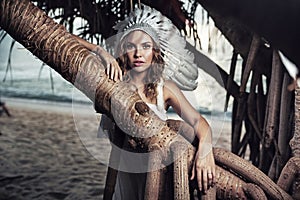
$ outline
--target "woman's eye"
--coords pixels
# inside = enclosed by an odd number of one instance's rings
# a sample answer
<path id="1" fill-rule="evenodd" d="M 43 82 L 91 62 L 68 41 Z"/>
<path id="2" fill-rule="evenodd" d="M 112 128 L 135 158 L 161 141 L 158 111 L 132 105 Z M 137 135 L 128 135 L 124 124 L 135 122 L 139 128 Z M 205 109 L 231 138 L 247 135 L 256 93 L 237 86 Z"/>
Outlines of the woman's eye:
<path id="1" fill-rule="evenodd" d="M 143 49 L 148 49 L 152 47 L 150 44 L 144 44 L 143 47 Z"/>
<path id="2" fill-rule="evenodd" d="M 127 44 L 126 47 L 127 50 L 131 50 L 135 47 L 131 44 Z"/>

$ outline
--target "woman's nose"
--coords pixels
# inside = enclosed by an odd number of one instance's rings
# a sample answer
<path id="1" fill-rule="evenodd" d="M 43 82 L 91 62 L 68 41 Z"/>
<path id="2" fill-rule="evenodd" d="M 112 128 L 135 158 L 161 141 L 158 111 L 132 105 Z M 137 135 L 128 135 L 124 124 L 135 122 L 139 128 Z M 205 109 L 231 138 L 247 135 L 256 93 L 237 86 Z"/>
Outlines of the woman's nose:
<path id="1" fill-rule="evenodd" d="M 135 56 L 137 57 L 141 57 L 142 55 L 142 48 L 141 47 L 137 47 L 135 51 Z"/>

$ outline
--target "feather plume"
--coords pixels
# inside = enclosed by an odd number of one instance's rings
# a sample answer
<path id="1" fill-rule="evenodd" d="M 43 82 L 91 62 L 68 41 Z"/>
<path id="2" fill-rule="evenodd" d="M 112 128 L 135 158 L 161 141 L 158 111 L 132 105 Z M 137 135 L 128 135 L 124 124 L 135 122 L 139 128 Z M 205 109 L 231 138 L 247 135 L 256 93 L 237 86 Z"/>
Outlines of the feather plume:
<path id="1" fill-rule="evenodd" d="M 153 38 L 155 42 L 159 44 L 165 63 L 165 69 L 163 73 L 164 78 L 169 79 L 175 82 L 180 89 L 185 90 L 193 90 L 197 88 L 198 68 L 194 61 L 194 55 L 186 49 L 186 42 L 175 25 L 170 20 L 155 9 L 145 5 L 141 5 L 141 9 L 137 8 L 132 12 L 128 16 L 128 17 L 114 26 L 114 29 L 118 30 L 118 34 L 123 35 L 119 38 L 121 39 L 132 30 L 137 29 L 143 30 L 145 24 L 152 28 L 155 33 L 148 34 Z M 148 33 L 147 31 L 144 32 Z"/>

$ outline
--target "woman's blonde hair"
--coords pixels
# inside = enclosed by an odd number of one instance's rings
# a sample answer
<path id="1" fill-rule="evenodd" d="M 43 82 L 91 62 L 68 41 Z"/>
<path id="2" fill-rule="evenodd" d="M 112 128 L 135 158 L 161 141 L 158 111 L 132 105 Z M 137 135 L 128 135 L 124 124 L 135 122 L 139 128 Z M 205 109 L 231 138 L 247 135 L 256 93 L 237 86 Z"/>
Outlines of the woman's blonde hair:
<path id="1" fill-rule="evenodd" d="M 153 51 L 153 56 L 150 68 L 144 81 L 144 95 L 152 101 L 157 98 L 157 85 L 162 77 L 162 75 L 164 68 L 164 64 L 165 64 L 160 50 L 158 46 L 154 41 L 152 37 L 150 36 L 154 45 L 152 49 Z M 125 80 L 129 80 L 130 78 L 130 72 L 131 68 L 129 64 L 129 60 L 127 55 L 126 52 L 126 44 L 128 35 L 125 36 L 119 44 L 117 48 L 116 54 L 118 63 L 122 70 L 125 75 Z"/>

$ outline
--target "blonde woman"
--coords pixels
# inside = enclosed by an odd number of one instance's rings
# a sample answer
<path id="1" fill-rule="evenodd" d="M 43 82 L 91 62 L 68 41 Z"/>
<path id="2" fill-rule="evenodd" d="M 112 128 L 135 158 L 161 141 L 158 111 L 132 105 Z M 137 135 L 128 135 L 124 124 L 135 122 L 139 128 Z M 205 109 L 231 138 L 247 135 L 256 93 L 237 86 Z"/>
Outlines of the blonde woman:
<path id="1" fill-rule="evenodd" d="M 89 49 L 94 51 L 107 63 L 107 67 L 106 71 L 111 79 L 125 81 L 135 86 L 142 100 L 163 120 L 167 119 L 166 111 L 170 106 L 186 122 L 194 128 L 195 134 L 199 140 L 198 149 L 195 158 L 191 179 L 197 179 L 199 190 L 205 192 L 214 185 L 215 179 L 215 163 L 212 151 L 212 143 L 211 128 L 205 119 L 193 107 L 185 97 L 178 85 L 183 89 L 188 88 L 193 89 L 195 82 L 180 81 L 183 79 L 176 79 L 176 73 L 168 77 L 163 73 L 168 69 L 170 73 L 170 63 L 177 66 L 181 72 L 178 76 L 187 71 L 184 67 L 189 67 L 190 63 L 189 59 L 193 59 L 188 52 L 184 49 L 182 39 L 168 20 L 157 11 L 144 5 L 143 9 L 137 9 L 123 21 L 119 23 L 116 27 L 119 31 L 119 39 L 116 51 L 116 60 L 109 54 L 99 46 L 94 45 L 80 39 L 78 40 Z M 119 172 L 118 179 L 114 197 L 116 199 L 143 199 L 145 184 L 145 174 L 137 173 Z M 191 67 L 195 68 L 195 64 Z M 172 45 L 175 46 L 172 50 Z M 175 80 L 172 76 L 175 76 Z"/>

